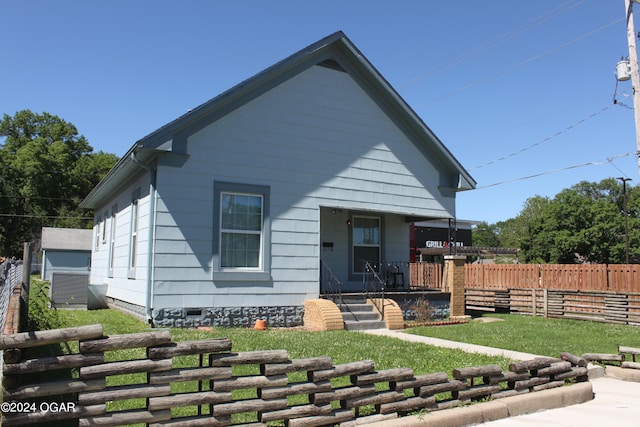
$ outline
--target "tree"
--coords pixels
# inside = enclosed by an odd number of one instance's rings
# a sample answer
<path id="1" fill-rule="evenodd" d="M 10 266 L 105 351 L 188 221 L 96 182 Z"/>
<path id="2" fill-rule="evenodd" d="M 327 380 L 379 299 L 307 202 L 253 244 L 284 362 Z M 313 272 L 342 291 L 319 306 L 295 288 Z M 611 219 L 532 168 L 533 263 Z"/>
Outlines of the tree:
<path id="1" fill-rule="evenodd" d="M 0 122 L 0 135 L 4 140 L 0 146 L 0 214 L 4 219 L 0 228 L 0 254 L 11 256 L 21 256 L 22 242 L 37 239 L 43 226 L 68 226 L 86 228 L 91 226 L 91 216 L 77 207 L 79 203 L 117 161 L 116 155 L 101 152 L 95 153 L 84 136 L 80 135 L 74 125 L 48 113 L 36 114 L 28 110 L 18 111 L 13 117 L 5 114 Z"/>
<path id="2" fill-rule="evenodd" d="M 522 210 L 516 218 L 516 229 L 519 236 L 520 246 L 524 254 L 526 262 L 545 262 L 549 257 L 548 251 L 550 246 L 550 237 L 548 231 L 549 224 L 545 221 L 550 202 L 548 198 L 537 195 L 526 200 Z"/>
<path id="3" fill-rule="evenodd" d="M 496 233 L 497 225 L 491 225 L 486 222 L 482 222 L 475 226 L 472 230 L 472 246 L 491 247 L 498 247 L 500 243 Z"/>
<path id="4" fill-rule="evenodd" d="M 626 243 L 625 216 L 628 223 L 629 255 L 631 262 L 640 262 L 640 187 L 627 187 L 626 210 L 624 204 L 623 186 L 616 179 L 608 178 L 596 183 L 583 181 L 558 193 L 553 199 L 537 196 L 528 199 L 517 217 L 488 227 L 496 233 L 501 246 L 513 246 L 521 248 L 526 262 L 565 263 L 593 262 L 598 263 L 626 263 Z"/>

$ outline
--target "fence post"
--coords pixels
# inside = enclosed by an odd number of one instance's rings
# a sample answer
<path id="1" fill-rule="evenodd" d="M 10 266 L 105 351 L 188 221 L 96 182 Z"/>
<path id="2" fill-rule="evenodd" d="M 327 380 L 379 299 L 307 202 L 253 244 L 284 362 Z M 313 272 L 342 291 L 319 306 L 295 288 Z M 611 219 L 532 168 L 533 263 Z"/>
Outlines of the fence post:
<path id="1" fill-rule="evenodd" d="M 445 265 L 445 269 L 446 285 L 450 292 L 450 316 L 452 318 L 465 316 L 466 303 L 465 302 L 465 265 L 466 257 L 458 255 L 445 255 L 444 259 Z"/>
<path id="2" fill-rule="evenodd" d="M 537 289 L 534 288 L 530 291 L 532 291 L 532 316 L 535 317 L 537 316 Z"/>
<path id="3" fill-rule="evenodd" d="M 20 317 L 23 325 L 25 326 L 29 315 L 28 311 L 30 286 L 31 262 L 31 242 L 24 242 L 23 250 L 22 279 L 21 287 L 21 300 Z"/>
<path id="4" fill-rule="evenodd" d="M 549 317 L 548 312 L 548 289 L 544 288 L 543 291 L 543 304 L 544 318 L 548 318 Z"/>

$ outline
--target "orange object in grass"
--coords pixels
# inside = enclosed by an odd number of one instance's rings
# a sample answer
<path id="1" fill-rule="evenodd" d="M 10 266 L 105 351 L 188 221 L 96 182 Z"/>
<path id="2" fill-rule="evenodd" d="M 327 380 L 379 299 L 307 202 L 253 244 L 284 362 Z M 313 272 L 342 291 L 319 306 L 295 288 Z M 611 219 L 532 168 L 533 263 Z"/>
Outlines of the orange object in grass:
<path id="1" fill-rule="evenodd" d="M 267 328 L 267 324 L 266 320 L 262 319 L 258 319 L 255 323 L 254 329 L 259 330 L 266 330 Z"/>

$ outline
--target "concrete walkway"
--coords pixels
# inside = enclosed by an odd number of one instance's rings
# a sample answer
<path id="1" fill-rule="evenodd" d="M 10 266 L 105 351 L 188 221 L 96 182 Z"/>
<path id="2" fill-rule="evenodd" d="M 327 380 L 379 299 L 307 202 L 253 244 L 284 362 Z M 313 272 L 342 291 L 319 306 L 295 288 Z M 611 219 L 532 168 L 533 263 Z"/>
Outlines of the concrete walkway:
<path id="1" fill-rule="evenodd" d="M 536 392 L 535 396 L 521 395 L 465 407 L 436 412 L 420 417 L 412 416 L 371 424 L 377 427 L 400 427 L 419 426 L 462 427 L 472 425 L 481 425 L 489 427 L 530 427 L 534 426 L 555 427 L 573 427 L 634 426 L 640 425 L 640 371 L 613 367 L 607 369 L 606 375 L 602 368 L 590 366 L 589 375 L 591 381 L 567 387 Z M 403 332 L 380 329 L 361 332 L 375 335 L 384 336 L 441 347 L 456 349 L 467 352 L 506 357 L 515 360 L 530 360 L 540 356 L 531 354 L 408 334 Z M 479 411 L 481 415 L 472 413 Z"/>
<path id="2" fill-rule="evenodd" d="M 470 353 L 486 354 L 492 356 L 500 356 L 521 361 L 530 360 L 541 356 L 532 354 L 507 350 L 478 345 L 464 343 L 410 334 L 398 331 L 394 331 L 386 329 L 377 329 L 373 330 L 364 330 L 363 332 L 368 334 L 384 336 L 400 339 L 406 341 L 421 343 L 438 347 L 448 348 L 461 350 Z"/>
<path id="3" fill-rule="evenodd" d="M 623 381 L 606 377 L 590 380 L 595 396 L 593 400 L 579 404 L 556 409 L 544 410 L 540 412 L 493 421 L 481 425 L 489 427 L 529 427 L 534 426 L 557 427 L 593 427 L 614 426 L 619 427 L 640 425 L 640 383 L 627 381 Z"/>

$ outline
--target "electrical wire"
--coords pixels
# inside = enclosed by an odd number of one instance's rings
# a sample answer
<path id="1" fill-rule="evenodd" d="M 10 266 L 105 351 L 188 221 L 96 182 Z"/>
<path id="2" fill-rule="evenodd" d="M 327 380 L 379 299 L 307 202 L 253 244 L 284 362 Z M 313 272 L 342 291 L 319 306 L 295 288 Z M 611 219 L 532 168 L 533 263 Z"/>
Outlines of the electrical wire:
<path id="1" fill-rule="evenodd" d="M 483 78 L 433 99 L 425 103 L 419 104 L 419 106 L 429 105 L 457 94 L 491 80 L 502 75 L 513 72 L 514 70 L 555 52 L 588 37 L 606 29 L 626 19 L 620 18 L 578 37 L 553 48 L 529 58 L 512 66 L 495 73 L 489 75 Z"/>
<path id="2" fill-rule="evenodd" d="M 574 123 L 562 130 L 555 133 L 554 134 L 528 146 L 499 158 L 482 164 L 468 169 L 473 170 L 488 166 L 513 157 L 534 148 L 555 138 L 590 120 L 612 107 L 614 104 L 605 106 L 598 111 L 587 116 Z"/>
<path id="3" fill-rule="evenodd" d="M 404 89 L 412 86 L 424 80 L 434 76 L 474 56 L 478 55 L 522 34 L 535 28 L 563 14 L 584 3 L 587 0 L 570 0 L 559 6 L 495 38 L 481 45 L 462 54 L 454 59 L 435 69 L 398 86 L 398 89 Z"/>
<path id="4" fill-rule="evenodd" d="M 74 219 L 89 220 L 93 220 L 93 217 L 88 217 L 66 216 L 44 215 L 34 215 L 20 214 L 22 215 L 0 213 L 0 217 L 7 217 L 30 218 L 36 218 L 59 219 Z"/>
<path id="5" fill-rule="evenodd" d="M 562 168 L 555 169 L 526 176 L 502 181 L 495 183 L 476 187 L 476 189 L 482 189 L 489 188 L 509 183 L 530 179 L 542 176 L 578 168 L 588 166 L 595 166 L 607 164 L 613 164 L 612 161 L 619 158 L 626 157 L 632 155 L 638 155 L 638 152 L 628 152 L 630 153 L 621 154 L 614 156 L 602 161 L 595 161 L 587 162 Z"/>

